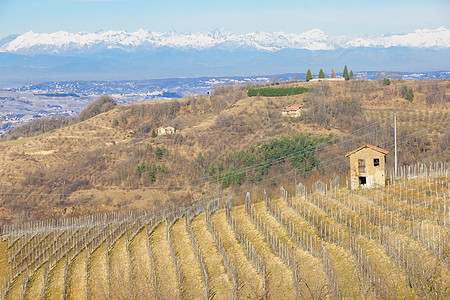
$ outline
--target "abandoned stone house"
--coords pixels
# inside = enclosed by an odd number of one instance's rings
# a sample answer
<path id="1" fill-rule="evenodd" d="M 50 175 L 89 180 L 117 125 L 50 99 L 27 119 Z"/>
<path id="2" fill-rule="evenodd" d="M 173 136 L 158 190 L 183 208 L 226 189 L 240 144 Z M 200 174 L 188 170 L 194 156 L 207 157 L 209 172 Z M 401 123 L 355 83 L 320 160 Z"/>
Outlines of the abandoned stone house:
<path id="1" fill-rule="evenodd" d="M 157 128 L 157 134 L 160 135 L 175 134 L 176 131 L 174 127 L 169 126 L 167 127 L 161 127 Z"/>
<path id="2" fill-rule="evenodd" d="M 299 117 L 301 114 L 302 110 L 302 106 L 300 105 L 293 105 L 286 107 L 281 111 L 282 116 L 293 117 Z"/>
<path id="3" fill-rule="evenodd" d="M 345 157 L 350 157 L 350 189 L 357 189 L 363 187 L 371 188 L 385 185 L 385 176 L 386 156 L 388 151 L 366 143 L 365 145 L 346 154 Z"/>

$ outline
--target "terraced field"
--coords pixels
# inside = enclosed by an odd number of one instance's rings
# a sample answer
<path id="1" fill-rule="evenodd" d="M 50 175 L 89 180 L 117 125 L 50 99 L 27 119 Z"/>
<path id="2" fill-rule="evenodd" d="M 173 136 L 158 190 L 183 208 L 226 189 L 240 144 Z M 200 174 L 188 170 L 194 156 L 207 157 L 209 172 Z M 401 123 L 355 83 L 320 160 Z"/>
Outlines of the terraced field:
<path id="1" fill-rule="evenodd" d="M 244 205 L 234 206 L 232 196 L 226 201 L 215 200 L 208 203 L 199 202 L 194 204 L 149 214 L 144 211 L 111 213 L 72 219 L 3 226 L 0 247 L 0 278 L 2 282 L 1 299 L 210 299 L 339 299 L 343 298 L 372 299 L 450 299 L 450 218 L 448 165 L 442 164 L 438 173 L 422 169 L 405 173 L 391 185 L 374 189 L 352 190 L 319 183 L 309 190 L 299 183 L 295 194 L 281 187 L 279 199 L 271 199 L 263 194 L 264 202 L 252 203 L 248 193 Z"/>

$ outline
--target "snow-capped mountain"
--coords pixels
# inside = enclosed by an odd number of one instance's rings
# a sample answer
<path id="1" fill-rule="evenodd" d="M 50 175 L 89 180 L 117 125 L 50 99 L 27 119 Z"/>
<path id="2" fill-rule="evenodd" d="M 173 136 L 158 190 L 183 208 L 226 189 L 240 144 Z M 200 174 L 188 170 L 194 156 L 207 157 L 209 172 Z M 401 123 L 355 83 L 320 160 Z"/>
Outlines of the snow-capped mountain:
<path id="1" fill-rule="evenodd" d="M 188 33 L 179 33 L 174 31 L 161 33 L 140 29 L 135 32 L 117 31 L 102 31 L 94 33 L 81 32 L 77 33 L 71 33 L 63 31 L 52 33 L 35 33 L 31 31 L 20 35 L 10 36 L 0 41 L 0 52 L 30 55 L 43 54 L 55 54 L 84 53 L 118 49 L 128 52 L 136 52 L 147 51 L 162 48 L 172 48 L 178 50 L 186 50 L 193 49 L 197 50 L 218 49 L 224 50 L 249 49 L 273 52 L 285 49 L 322 50 L 331 50 L 364 47 L 370 48 L 375 47 L 380 48 L 399 47 L 436 48 L 450 48 L 450 31 L 443 26 L 433 30 L 427 29 L 418 29 L 411 33 L 399 34 L 389 34 L 378 36 L 329 36 L 319 29 L 315 29 L 299 34 L 279 32 L 254 32 L 245 34 L 233 33 L 222 30 L 217 30 L 208 32 Z"/>
<path id="2" fill-rule="evenodd" d="M 277 32 L 256 32 L 241 34 L 218 30 L 197 33 L 155 32 L 141 29 L 135 32 L 115 31 L 104 31 L 93 33 L 77 33 L 59 32 L 42 34 L 30 32 L 20 35 L 12 35 L 0 40 L 0 81 L 24 80 L 99 80 L 144 79 L 158 77 L 190 77 L 290 73 L 294 72 L 301 73 L 310 68 L 314 73 L 320 70 L 341 69 L 345 64 L 354 71 L 371 71 L 383 70 L 416 72 L 417 71 L 443 71 L 450 70 L 450 31 L 443 26 L 433 30 L 423 29 L 404 34 L 389 34 L 377 36 L 330 36 L 317 28 L 300 34 Z"/>

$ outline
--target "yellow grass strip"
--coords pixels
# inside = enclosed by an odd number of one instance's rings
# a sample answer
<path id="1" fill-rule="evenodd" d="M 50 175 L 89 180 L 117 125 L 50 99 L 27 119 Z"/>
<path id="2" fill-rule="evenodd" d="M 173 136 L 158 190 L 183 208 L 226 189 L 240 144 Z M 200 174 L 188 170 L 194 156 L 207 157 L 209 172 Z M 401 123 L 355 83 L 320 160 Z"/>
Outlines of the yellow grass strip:
<path id="1" fill-rule="evenodd" d="M 357 267 L 357 262 L 351 254 L 349 250 L 343 248 L 332 243 L 324 242 L 324 247 L 326 248 L 340 291 L 344 297 L 357 298 L 367 298 L 368 283 L 359 271 Z M 282 199 L 274 201 L 277 206 L 282 211 L 283 215 L 287 217 L 301 230 L 308 233 L 310 235 L 319 237 L 315 229 L 293 210 L 293 209 L 286 205 Z"/>
<path id="2" fill-rule="evenodd" d="M 199 248 L 202 254 L 209 280 L 210 289 L 215 295 L 214 299 L 230 299 L 232 296 L 233 285 L 223 263 L 221 254 L 220 254 L 213 238 L 207 227 L 204 212 L 196 217 L 190 222 Z"/>
<path id="3" fill-rule="evenodd" d="M 321 259 L 313 256 L 313 255 L 302 248 L 297 244 L 289 233 L 265 208 L 264 202 L 260 202 L 252 206 L 256 209 L 257 214 L 261 217 L 262 221 L 277 235 L 280 240 L 288 246 L 294 249 L 296 254 L 296 262 L 301 266 L 299 269 L 299 276 L 305 284 L 301 284 L 301 295 L 307 295 L 313 298 L 324 298 L 328 293 L 328 282 L 326 274 L 324 271 Z"/>
<path id="4" fill-rule="evenodd" d="M 130 249 L 131 262 L 133 271 L 133 276 L 135 291 L 136 298 L 141 299 L 149 298 L 153 299 L 157 297 L 156 296 L 153 286 L 154 279 L 153 274 L 151 268 L 151 263 L 149 253 L 147 247 L 146 231 L 145 228 L 138 233 L 130 243 L 129 247 Z"/>
<path id="5" fill-rule="evenodd" d="M 8 291 L 6 295 L 5 299 L 20 299 L 20 294 L 22 290 L 23 281 L 25 274 L 23 271 L 19 276 L 17 276 L 13 282 L 12 282 Z"/>
<path id="6" fill-rule="evenodd" d="M 211 218 L 230 258 L 238 270 L 240 284 L 243 284 L 239 292 L 243 299 L 254 299 L 261 295 L 263 286 L 262 277 L 257 271 L 250 260 L 247 256 L 244 248 L 237 239 L 232 229 L 226 221 L 225 211 L 222 209 L 213 214 Z"/>
<path id="7" fill-rule="evenodd" d="M 106 244 L 104 243 L 99 247 L 89 256 L 88 261 L 87 270 L 88 268 L 88 299 L 100 299 L 108 297 L 108 285 L 107 278 L 108 270 L 107 272 Z"/>
<path id="8" fill-rule="evenodd" d="M 194 251 L 194 249 L 188 235 L 185 225 L 185 218 L 180 218 L 171 226 L 171 235 L 176 254 L 180 264 L 180 268 L 182 279 L 182 289 L 183 293 L 182 298 L 187 299 L 201 299 L 205 294 L 205 287 L 199 263 Z"/>
<path id="9" fill-rule="evenodd" d="M 8 273 L 9 268 L 9 264 L 7 258 L 7 244 L 6 240 L 5 242 L 0 241 L 0 284 L 3 284 L 4 280 L 6 277 Z"/>
<path id="10" fill-rule="evenodd" d="M 178 299 L 180 298 L 175 265 L 173 261 L 167 236 L 166 224 L 163 222 L 153 231 L 149 238 L 155 262 L 155 266 L 159 288 L 161 293 L 160 296 L 165 299 Z"/>
<path id="11" fill-rule="evenodd" d="M 269 274 L 269 295 L 273 298 L 279 298 L 292 299 L 296 297 L 296 286 L 294 280 L 293 270 L 279 257 L 275 254 L 263 235 L 252 222 L 250 218 L 246 215 L 244 206 L 240 206 L 233 209 L 232 214 L 243 231 L 250 241 L 256 248 L 259 254 L 265 259 L 267 270 Z"/>
<path id="12" fill-rule="evenodd" d="M 68 269 L 67 279 L 66 294 L 66 299 L 80 299 L 80 300 L 85 298 L 86 284 L 86 253 L 84 249 L 70 262 Z"/>
<path id="13" fill-rule="evenodd" d="M 44 281 L 44 276 L 46 265 L 43 265 L 31 276 L 27 285 L 27 289 L 25 295 L 25 299 L 40 299 L 42 291 L 42 289 Z"/>
<path id="14" fill-rule="evenodd" d="M 361 235 L 355 235 L 357 242 L 366 253 L 369 260 L 367 263 L 376 271 L 378 275 L 383 277 L 388 287 L 391 297 L 400 298 L 406 298 L 411 294 L 411 290 L 408 286 L 405 273 L 388 254 L 382 244 L 376 240 L 372 240 Z M 342 229 L 345 231 L 349 229 L 349 227 L 340 224 L 333 219 L 317 206 L 304 200 L 302 197 L 297 197 L 294 201 L 298 199 L 302 204 L 311 209 L 311 215 L 324 222 L 328 226 Z M 360 219 L 364 219 L 364 216 L 360 215 Z"/>
<path id="15" fill-rule="evenodd" d="M 63 293 L 64 276 L 66 259 L 63 256 L 49 272 L 47 285 L 45 290 L 44 299 L 54 300 L 58 300 L 62 299 Z"/>
<path id="16" fill-rule="evenodd" d="M 134 294 L 132 280 L 130 273 L 130 267 L 128 263 L 128 258 L 126 245 L 127 239 L 126 233 L 121 237 L 120 237 L 109 251 L 110 255 L 109 257 L 110 261 L 110 294 L 112 298 L 117 299 L 130 299 L 134 298 Z"/>

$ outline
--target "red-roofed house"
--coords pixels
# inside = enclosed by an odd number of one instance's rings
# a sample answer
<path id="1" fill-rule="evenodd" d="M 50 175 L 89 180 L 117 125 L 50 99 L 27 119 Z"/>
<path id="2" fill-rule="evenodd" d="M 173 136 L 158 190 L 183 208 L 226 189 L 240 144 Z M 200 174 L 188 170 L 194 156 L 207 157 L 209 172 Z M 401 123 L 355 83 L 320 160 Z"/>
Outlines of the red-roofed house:
<path id="1" fill-rule="evenodd" d="M 372 188 L 378 186 L 385 186 L 385 168 L 387 151 L 381 148 L 366 143 L 365 145 L 346 154 L 345 157 L 350 157 L 350 167 L 351 185 L 351 189 L 356 189 L 362 187 Z"/>
<path id="2" fill-rule="evenodd" d="M 292 105 L 288 107 L 286 107 L 281 111 L 282 116 L 295 117 L 299 117 L 301 113 L 302 109 L 302 106 L 300 105 Z"/>

